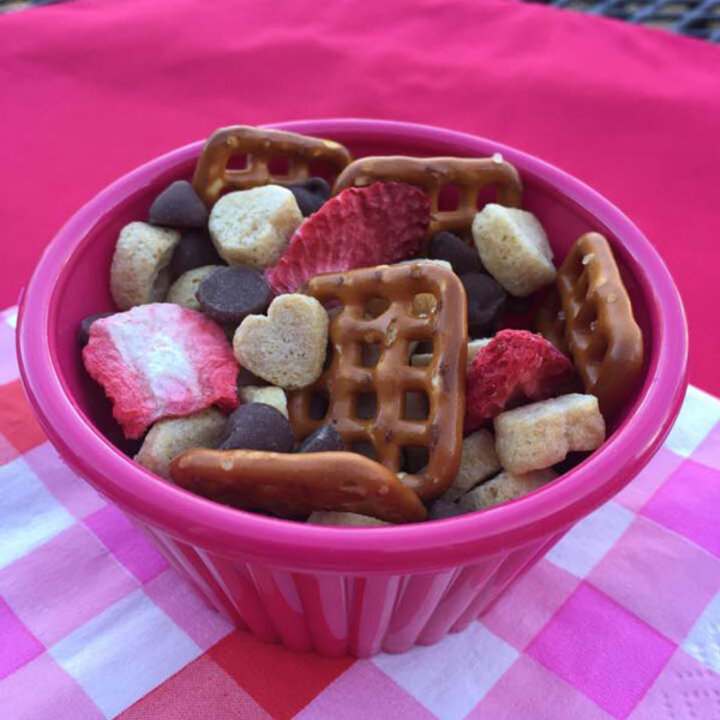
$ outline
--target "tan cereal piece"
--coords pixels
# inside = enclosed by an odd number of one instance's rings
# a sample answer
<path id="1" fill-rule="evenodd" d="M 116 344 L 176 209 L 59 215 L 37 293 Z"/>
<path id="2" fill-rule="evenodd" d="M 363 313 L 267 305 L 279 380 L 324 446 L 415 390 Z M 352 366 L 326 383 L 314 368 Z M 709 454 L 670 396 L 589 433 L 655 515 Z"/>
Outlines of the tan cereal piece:
<path id="1" fill-rule="evenodd" d="M 247 190 L 232 192 L 220 198 L 213 207 L 209 219 L 209 231 L 213 242 L 220 256 L 230 264 L 244 264 L 259 269 L 267 268 L 275 263 L 283 253 L 291 237 L 302 221 L 302 216 L 292 191 L 277 185 L 268 185 Z"/>
<path id="2" fill-rule="evenodd" d="M 497 453 L 503 467 L 510 472 L 518 474 L 549 467 L 563 460 L 570 451 L 590 451 L 600 446 L 605 438 L 605 424 L 595 396 L 575 393 L 535 403 L 501 413 L 494 420 Z"/>
<path id="3" fill-rule="evenodd" d="M 141 447 L 134 460 L 161 477 L 170 478 L 169 464 L 177 456 L 186 450 L 197 447 L 212 448 L 220 442 L 226 422 L 226 416 L 216 408 L 210 408 L 185 417 L 163 419 L 156 422 L 147 434 Z"/>
<path id="4" fill-rule="evenodd" d="M 181 237 L 179 232 L 137 221 L 129 223 L 121 230 L 116 245 L 112 261 L 110 275 L 110 290 L 115 303 L 120 310 L 128 310 L 135 306 L 164 300 L 169 286 L 169 276 L 166 269 L 172 258 L 172 254 Z"/>
<path id="5" fill-rule="evenodd" d="M 558 476 L 549 468 L 520 475 L 505 471 L 472 490 L 461 498 L 458 503 L 460 507 L 468 511 L 475 511 L 484 509 L 519 498 L 541 487 Z"/>
<path id="6" fill-rule="evenodd" d="M 518 297 L 525 297 L 555 280 L 556 270 L 552 261 L 553 253 L 542 225 L 532 213 L 517 209 L 490 203 L 475 215 L 472 226 L 473 239 L 484 266 L 497 282 L 511 294 Z"/>
<path id="7" fill-rule="evenodd" d="M 444 500 L 453 502 L 469 491 L 475 486 L 497 473 L 502 469 L 495 450 L 495 440 L 493 436 L 488 430 L 482 429 L 471 434 L 463 440 L 461 463 L 457 474 L 452 484 L 443 496 Z"/>
<path id="8" fill-rule="evenodd" d="M 285 389 L 298 389 L 315 382 L 321 375 L 326 356 L 328 332 L 328 314 L 316 298 L 300 294 L 288 294 L 276 297 L 268 308 L 267 315 L 248 315 L 236 330 L 233 341 L 235 355 L 241 365 L 254 374 L 272 384 Z"/>
<path id="9" fill-rule="evenodd" d="M 167 295 L 166 302 L 174 303 L 186 308 L 201 312 L 202 309 L 196 297 L 196 293 L 202 280 L 215 270 L 225 267 L 221 265 L 208 265 L 189 270 L 179 276 L 170 288 Z"/>
<path id="10" fill-rule="evenodd" d="M 282 388 L 270 386 L 243 386 L 238 389 L 238 397 L 242 403 L 263 403 L 271 406 L 275 408 L 288 418 L 287 399 L 284 391 Z"/>
<path id="11" fill-rule="evenodd" d="M 363 527 L 364 526 L 385 526 L 393 524 L 373 517 L 350 512 L 322 511 L 315 511 L 308 517 L 307 522 L 311 524 L 334 526 Z"/>

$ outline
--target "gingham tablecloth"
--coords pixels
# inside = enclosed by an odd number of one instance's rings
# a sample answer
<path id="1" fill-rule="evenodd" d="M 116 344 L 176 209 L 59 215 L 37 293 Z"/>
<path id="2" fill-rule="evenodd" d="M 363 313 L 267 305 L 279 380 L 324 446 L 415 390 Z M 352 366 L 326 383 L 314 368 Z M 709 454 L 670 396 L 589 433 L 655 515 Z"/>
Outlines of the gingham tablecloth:
<path id="1" fill-rule="evenodd" d="M 486 617 L 436 645 L 367 660 L 329 659 L 294 654 L 237 631 L 206 606 L 122 514 L 64 466 L 32 416 L 20 386 L 14 350 L 15 310 L 0 315 L 0 717 L 9 720 L 188 719 L 365 720 L 396 718 L 498 720 L 540 720 L 632 718 L 636 720 L 707 720 L 720 717 L 720 401 L 691 387 L 677 423 L 664 446 L 638 478 L 617 497 L 577 525 Z"/>

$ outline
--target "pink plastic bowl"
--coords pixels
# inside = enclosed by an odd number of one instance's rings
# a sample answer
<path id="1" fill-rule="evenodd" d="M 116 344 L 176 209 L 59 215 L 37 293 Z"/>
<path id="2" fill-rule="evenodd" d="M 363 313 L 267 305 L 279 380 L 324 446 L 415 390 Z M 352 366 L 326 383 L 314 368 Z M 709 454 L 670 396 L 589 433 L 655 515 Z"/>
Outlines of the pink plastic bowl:
<path id="1" fill-rule="evenodd" d="M 520 170 L 526 189 L 524 206 L 538 215 L 546 228 L 559 261 L 579 234 L 593 229 L 607 235 L 615 248 L 645 339 L 647 360 L 644 381 L 601 450 L 551 484 L 515 502 L 459 518 L 416 525 L 371 529 L 321 527 L 271 519 L 215 504 L 157 478 L 132 461 L 105 436 L 115 437 L 108 403 L 85 374 L 75 339 L 77 325 L 87 314 L 114 309 L 108 290 L 108 270 L 118 232 L 129 221 L 146 218 L 151 199 L 173 179 L 189 178 L 203 143 L 190 144 L 155 160 L 122 177 L 81 209 L 54 238 L 38 265 L 20 304 L 19 357 L 25 388 L 42 425 L 68 464 L 136 521 L 170 560 L 218 610 L 265 641 L 280 641 L 293 650 L 311 650 L 329 656 L 401 652 L 416 644 L 433 644 L 447 633 L 461 630 L 481 614 L 577 521 L 602 504 L 632 479 L 656 451 L 677 415 L 686 385 L 687 330 L 680 298 L 666 267 L 649 242 L 619 210 L 584 184 L 542 161 L 486 139 L 425 126 L 369 120 L 321 120 L 276 126 L 341 141 L 357 156 L 377 154 L 487 156 L 499 151 Z"/>

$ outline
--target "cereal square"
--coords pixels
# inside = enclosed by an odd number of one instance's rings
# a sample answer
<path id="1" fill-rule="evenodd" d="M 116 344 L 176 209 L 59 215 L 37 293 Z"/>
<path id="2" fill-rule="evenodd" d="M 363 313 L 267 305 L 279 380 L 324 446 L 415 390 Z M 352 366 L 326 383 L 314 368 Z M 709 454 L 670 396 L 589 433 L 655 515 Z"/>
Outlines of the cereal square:
<path id="1" fill-rule="evenodd" d="M 324 658 L 310 654 L 304 655 L 302 663 L 298 662 L 298 655 L 278 645 L 267 644 L 242 631 L 235 631 L 222 640 L 208 651 L 208 655 L 216 662 L 267 711 L 277 720 L 289 720 L 355 662 L 350 658 Z"/>
<path id="2" fill-rule="evenodd" d="M 85 519 L 85 523 L 114 555 L 135 577 L 141 584 L 145 584 L 168 567 L 167 561 L 147 538 L 116 506 L 109 505 Z"/>
<path id="3" fill-rule="evenodd" d="M 2 717 L 8 720 L 95 720 L 104 720 L 105 716 L 75 681 L 49 655 L 45 654 L 33 660 L 2 681 L 0 692 Z"/>
<path id="4" fill-rule="evenodd" d="M 609 502 L 578 522 L 547 554 L 547 560 L 580 578 L 584 578 L 609 550 L 631 524 L 635 516 L 628 510 L 613 502 Z"/>
<path id="5" fill-rule="evenodd" d="M 620 719 L 627 717 L 655 680 L 677 646 L 610 598 L 583 581 L 529 647 L 527 653 L 587 696 L 614 717 Z"/>
<path id="6" fill-rule="evenodd" d="M 544 559 L 537 563 L 505 592 L 502 596 L 480 620 L 485 627 L 518 650 L 523 650 L 539 632 L 576 587 L 578 583 L 578 578 Z"/>
<path id="7" fill-rule="evenodd" d="M 678 467 L 684 462 L 685 459 L 662 446 L 658 451 L 632 481 L 614 498 L 615 502 L 634 512 L 639 512 L 652 496 L 665 482 Z"/>
<path id="8" fill-rule="evenodd" d="M 106 506 L 107 502 L 85 481 L 66 465 L 50 442 L 44 442 L 23 455 L 25 461 L 30 468 L 43 482 L 50 491 L 63 505 L 69 512 L 77 518 L 82 518 Z"/>
<path id="9" fill-rule="evenodd" d="M 518 659 L 467 717 L 467 720 L 559 720 L 559 718 L 575 718 L 583 720 L 611 720 L 612 716 L 600 708 L 582 692 L 566 682 L 532 658 L 522 655 Z"/>
<path id="10" fill-rule="evenodd" d="M 0 680 L 11 674 L 34 658 L 43 653 L 45 647 L 30 632 L 7 604 L 0 596 L 0 635 L 3 649 L 0 653 Z"/>
<path id="11" fill-rule="evenodd" d="M 0 466 L 0 517 L 4 518 L 0 526 L 0 570 L 30 552 L 74 523 L 74 519 L 49 491 L 39 478 L 35 475 L 22 457 L 18 457 L 7 464 Z"/>
<path id="12" fill-rule="evenodd" d="M 187 582 L 173 569 L 168 569 L 149 581 L 144 588 L 147 595 L 204 651 L 234 630 L 232 624 L 218 612 L 210 607 L 192 586 Z"/>
<path id="13" fill-rule="evenodd" d="M 128 707 L 201 654 L 200 648 L 183 632 L 139 589 L 113 605 L 52 647 L 49 652 L 62 668 L 73 677 L 108 718 L 113 717 Z"/>
<path id="14" fill-rule="evenodd" d="M 631 720 L 658 720 L 666 718 L 674 720 L 709 720 L 720 716 L 720 675 L 699 663 L 679 648 L 631 716 Z"/>
<path id="15" fill-rule="evenodd" d="M 295 720 L 384 720 L 391 717 L 398 718 L 411 718 L 415 720 L 435 720 L 435 716 L 371 662 L 362 659 L 354 664 L 333 682 L 312 701 L 296 716 Z"/>
<path id="16" fill-rule="evenodd" d="M 682 644 L 683 649 L 702 664 L 720 674 L 720 591 L 706 607 Z"/>
<path id="17" fill-rule="evenodd" d="M 685 461 L 642 509 L 641 514 L 683 535 L 715 555 L 720 557 L 720 532 L 718 528 L 717 509 L 720 505 L 720 475 L 716 470 L 692 461 Z"/>
<path id="18" fill-rule="evenodd" d="M 673 428 L 665 441 L 665 447 L 673 452 L 684 457 L 690 457 L 716 424 L 720 421 L 720 400 L 704 392 L 693 386 L 689 386 L 681 410 Z"/>
<path id="19" fill-rule="evenodd" d="M 24 394 L 20 381 L 17 380 L 4 385 L 0 385 L 0 430 L 4 436 L 19 453 L 24 453 L 48 439 L 36 420 Z"/>
<path id="20" fill-rule="evenodd" d="M 475 622 L 462 632 L 448 635 L 436 645 L 427 647 L 417 646 L 407 653 L 395 655 L 380 654 L 371 661 L 432 712 L 441 720 L 461 720 L 491 689 L 518 657 L 516 650 L 479 623 Z"/>
<path id="21" fill-rule="evenodd" d="M 588 577 L 588 581 L 670 639 L 680 643 L 712 597 L 720 588 L 720 561 L 684 538 L 642 517 L 638 517 Z"/>
<path id="22" fill-rule="evenodd" d="M 35 636 L 47 645 L 56 642 L 136 588 L 137 584 L 90 531 L 81 525 L 75 525 L 17 561 L 0 573 L 0 591 L 14 611 Z"/>
<path id="23" fill-rule="evenodd" d="M 209 720 L 273 720 L 271 716 L 264 710 L 231 678 L 213 661 L 206 656 L 201 656 L 147 694 L 118 716 L 116 720 L 168 720 L 172 718 L 205 718 Z"/>

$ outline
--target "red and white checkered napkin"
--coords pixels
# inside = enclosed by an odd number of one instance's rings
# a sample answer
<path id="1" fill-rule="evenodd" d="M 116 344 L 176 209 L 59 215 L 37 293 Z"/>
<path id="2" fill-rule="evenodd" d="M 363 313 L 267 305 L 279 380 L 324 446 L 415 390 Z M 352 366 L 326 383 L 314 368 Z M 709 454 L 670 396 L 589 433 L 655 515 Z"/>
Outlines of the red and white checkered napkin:
<path id="1" fill-rule="evenodd" d="M 257 641 L 231 627 L 199 599 L 127 519 L 64 466 L 34 420 L 21 392 L 14 356 L 14 310 L 0 315 L 0 715 L 11 720 L 210 718 L 366 720 L 392 717 L 452 720 L 539 720 L 631 718 L 639 720 L 720 719 L 720 401 L 692 387 L 679 419 L 663 448 L 635 481 L 610 502 L 576 526 L 483 620 L 431 647 L 359 661 L 299 655 Z"/>

